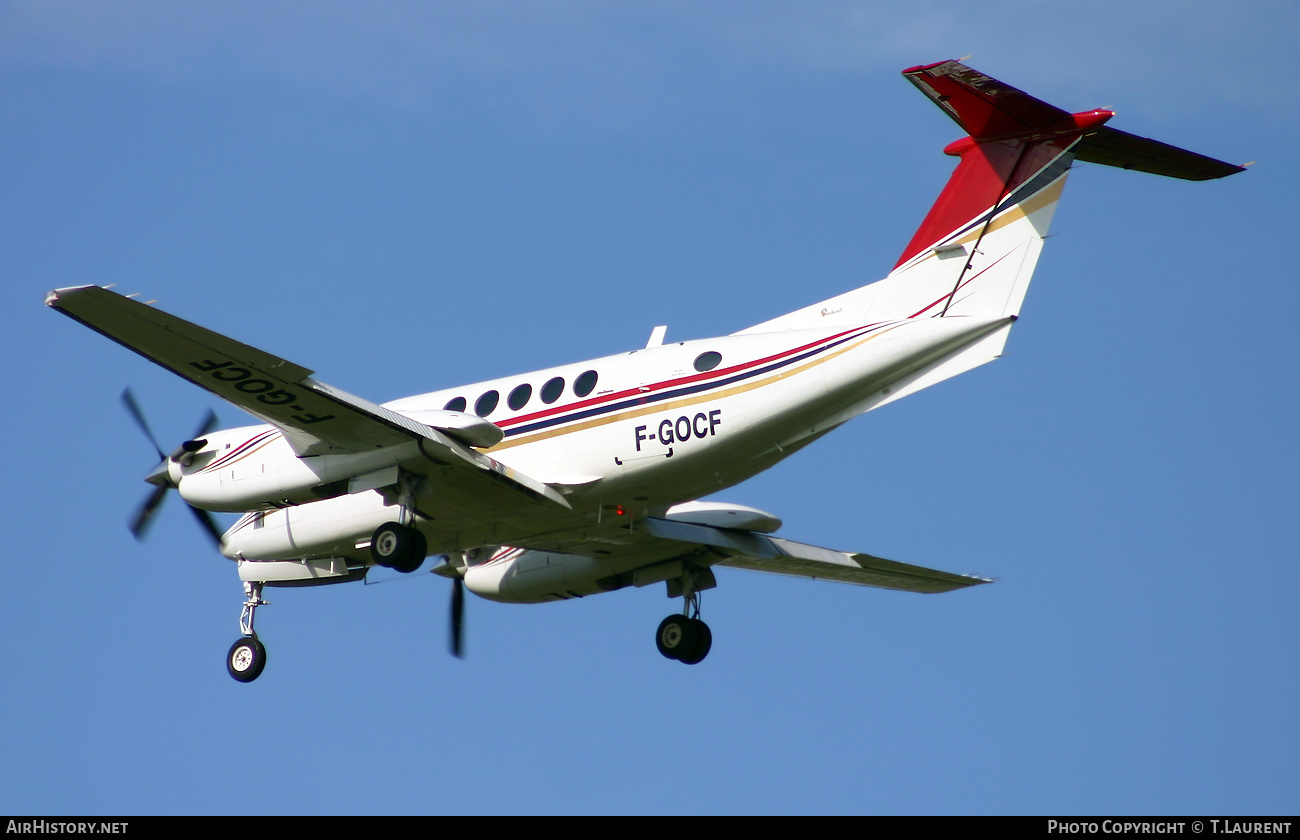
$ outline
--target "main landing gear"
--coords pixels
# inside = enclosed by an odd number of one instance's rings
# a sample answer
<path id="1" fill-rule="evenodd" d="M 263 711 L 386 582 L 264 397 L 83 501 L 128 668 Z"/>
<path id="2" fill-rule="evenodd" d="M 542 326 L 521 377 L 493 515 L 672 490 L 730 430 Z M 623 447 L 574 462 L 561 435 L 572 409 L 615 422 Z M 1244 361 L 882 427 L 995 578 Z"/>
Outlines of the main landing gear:
<path id="1" fill-rule="evenodd" d="M 392 568 L 401 573 L 415 572 L 423 563 L 428 551 L 426 538 L 413 525 L 416 520 L 416 497 L 417 487 L 424 479 L 402 471 L 395 486 L 385 498 L 386 503 L 398 505 L 398 521 L 389 521 L 379 526 L 372 535 L 370 550 L 372 561 L 377 565 Z"/>
<path id="2" fill-rule="evenodd" d="M 712 635 L 708 625 L 699 619 L 700 607 L 700 595 L 692 576 L 684 581 L 683 594 L 685 601 L 683 614 L 669 616 L 662 621 L 656 633 L 656 644 L 659 651 L 664 657 L 690 665 L 700 663 L 709 653 L 712 643 Z"/>
<path id="3" fill-rule="evenodd" d="M 371 557 L 375 564 L 392 568 L 401 573 L 410 573 L 416 571 L 424 561 L 427 553 L 427 540 L 417 529 L 394 522 L 388 522 L 378 527 L 372 537 L 370 548 Z"/>

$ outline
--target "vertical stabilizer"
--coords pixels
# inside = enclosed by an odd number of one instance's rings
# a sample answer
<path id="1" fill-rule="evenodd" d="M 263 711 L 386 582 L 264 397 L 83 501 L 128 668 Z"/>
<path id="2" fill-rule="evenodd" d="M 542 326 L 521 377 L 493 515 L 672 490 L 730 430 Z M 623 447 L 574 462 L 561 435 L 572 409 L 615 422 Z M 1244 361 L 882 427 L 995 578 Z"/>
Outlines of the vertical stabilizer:
<path id="1" fill-rule="evenodd" d="M 1008 319 L 1018 314 L 1071 163 L 1074 159 L 1194 180 L 1217 178 L 1243 170 L 1239 167 L 1149 139 L 1127 134 L 1103 125 L 1114 113 L 1103 109 L 1071 114 L 953 60 L 908 69 L 902 73 L 968 133 L 944 150 L 960 159 L 949 181 L 885 279 L 750 328 L 745 333 L 857 324 L 898 319 L 964 316 Z"/>
<path id="2" fill-rule="evenodd" d="M 1074 147 L 1087 131 L 1099 127 L 1114 114 L 1104 109 L 1072 115 L 954 61 L 904 70 L 904 75 L 966 130 L 968 136 L 949 145 L 944 152 L 960 158 L 957 168 L 876 295 L 874 309 L 894 317 L 924 317 L 958 315 L 1004 317 L 1017 315 L 1074 155 Z"/>

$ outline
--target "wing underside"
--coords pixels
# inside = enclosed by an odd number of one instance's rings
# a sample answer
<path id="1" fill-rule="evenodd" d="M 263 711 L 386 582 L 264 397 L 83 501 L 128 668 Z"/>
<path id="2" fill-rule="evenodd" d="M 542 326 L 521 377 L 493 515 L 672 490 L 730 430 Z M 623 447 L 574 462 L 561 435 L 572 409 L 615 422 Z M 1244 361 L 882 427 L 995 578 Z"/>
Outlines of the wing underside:
<path id="1" fill-rule="evenodd" d="M 505 491 L 569 509 L 569 503 L 554 489 L 499 462 L 435 428 L 313 379 L 311 370 L 101 287 L 88 286 L 55 290 L 48 295 L 45 303 L 105 336 L 281 430 L 299 457 L 369 451 L 418 441 L 421 453 L 451 477 L 451 488 L 464 497 L 491 497 Z"/>
<path id="2" fill-rule="evenodd" d="M 946 572 L 885 559 L 863 553 L 838 551 L 755 532 L 652 517 L 637 521 L 630 527 L 567 535 L 531 543 L 526 547 L 591 556 L 602 555 L 612 559 L 616 568 L 626 572 L 626 583 L 635 583 L 640 573 L 678 560 L 699 567 L 718 566 L 918 593 L 939 593 L 989 583 L 990 579 Z"/>
<path id="3" fill-rule="evenodd" d="M 838 551 L 762 534 L 651 518 L 643 523 L 645 531 L 657 539 L 689 545 L 709 546 L 722 556 L 716 565 L 819 580 L 828 580 L 865 586 L 923 593 L 945 592 L 990 582 L 984 578 L 955 574 L 885 559 L 862 553 Z"/>

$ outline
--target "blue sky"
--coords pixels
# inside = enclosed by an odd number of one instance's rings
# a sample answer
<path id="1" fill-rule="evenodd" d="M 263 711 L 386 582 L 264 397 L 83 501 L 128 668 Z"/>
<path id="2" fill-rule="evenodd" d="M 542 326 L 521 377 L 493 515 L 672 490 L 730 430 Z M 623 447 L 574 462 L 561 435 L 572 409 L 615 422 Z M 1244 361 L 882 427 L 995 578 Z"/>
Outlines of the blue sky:
<path id="1" fill-rule="evenodd" d="M 9 629 L 0 742 L 0 811 L 15 813 L 1294 813 L 1297 806 L 1296 432 L 1293 233 L 1298 90 L 1284 75 L 1298 21 L 1292 3 L 988 3 L 546 3 L 220 4 L 7 2 L 0 4 L 0 261 L 6 392 Z M 221 658 L 238 634 L 239 582 L 173 499 L 142 546 L 125 529 L 154 457 L 117 402 L 130 383 L 163 441 L 184 439 L 210 405 L 228 426 L 247 422 L 240 413 L 39 304 L 51 287 L 115 283 L 177 314 L 315 369 L 320 379 L 376 401 L 640 347 L 657 323 L 675 340 L 727 333 L 884 276 L 949 174 L 956 127 L 897 74 L 903 67 L 971 54 L 970 65 L 1069 110 L 1112 107 L 1115 127 L 1256 167 L 1222 182 L 1191 184 L 1085 165 L 1075 169 L 1004 359 L 857 420 L 762 476 L 718 496 L 779 514 L 785 537 L 999 579 L 973 591 L 921 596 L 731 572 L 704 598 L 715 649 L 694 669 L 661 659 L 651 633 L 676 604 L 655 587 L 544 607 L 468 602 L 467 660 L 446 655 L 447 582 L 432 575 L 273 594 L 257 625 L 270 650 L 266 675 L 249 686 L 228 679 Z"/>

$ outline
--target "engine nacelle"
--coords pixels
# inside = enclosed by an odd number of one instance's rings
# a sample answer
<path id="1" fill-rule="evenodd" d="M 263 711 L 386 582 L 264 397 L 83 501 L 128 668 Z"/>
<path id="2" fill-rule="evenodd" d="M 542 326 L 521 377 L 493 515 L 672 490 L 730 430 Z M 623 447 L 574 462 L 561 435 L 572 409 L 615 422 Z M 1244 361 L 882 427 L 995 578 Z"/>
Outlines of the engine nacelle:
<path id="1" fill-rule="evenodd" d="M 465 571 L 464 582 L 470 591 L 489 600 L 510 603 L 536 603 L 563 600 L 617 589 L 626 584 L 618 582 L 609 559 L 519 549 L 510 549 L 487 562 L 470 567 Z"/>
<path id="2" fill-rule="evenodd" d="M 172 477 L 182 497 L 190 504 L 206 510 L 236 512 L 301 504 L 377 488 L 397 481 L 397 464 L 421 457 L 417 442 L 359 453 L 331 454 L 298 458 L 281 433 L 272 427 L 248 427 L 210 434 L 202 450 L 195 454 L 191 464 L 180 468 L 179 482 Z"/>
<path id="3" fill-rule="evenodd" d="M 642 567 L 617 571 L 610 559 L 504 547 L 490 561 L 468 567 L 464 574 L 465 585 L 474 593 L 489 600 L 508 603 L 537 603 L 562 600 L 621 589 L 630 586 L 640 587 L 668 582 L 670 598 L 681 595 L 680 582 L 689 573 L 698 590 L 711 588 L 717 584 L 708 568 L 690 567 L 680 559 L 669 560 Z M 679 586 L 673 595 L 674 582 Z"/>
<path id="4" fill-rule="evenodd" d="M 354 556 L 359 536 L 366 539 L 381 524 L 396 520 L 399 509 L 387 504 L 379 493 L 368 492 L 348 495 L 299 506 L 249 513 L 233 525 L 223 538 L 222 553 L 229 558 L 263 561 Z M 258 568 L 273 570 L 274 566 L 254 562 L 248 571 Z M 278 580 L 268 572 L 268 576 L 255 579 Z"/>

